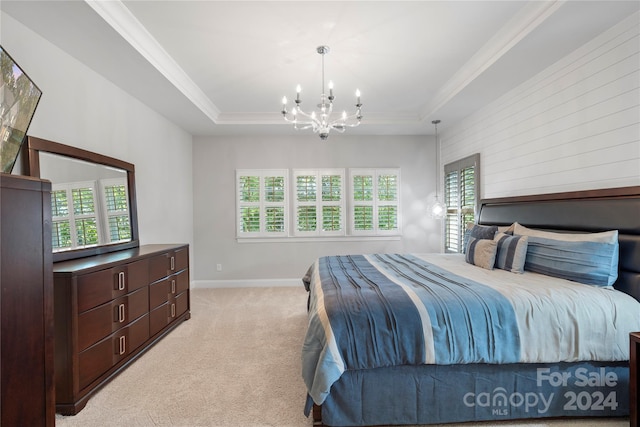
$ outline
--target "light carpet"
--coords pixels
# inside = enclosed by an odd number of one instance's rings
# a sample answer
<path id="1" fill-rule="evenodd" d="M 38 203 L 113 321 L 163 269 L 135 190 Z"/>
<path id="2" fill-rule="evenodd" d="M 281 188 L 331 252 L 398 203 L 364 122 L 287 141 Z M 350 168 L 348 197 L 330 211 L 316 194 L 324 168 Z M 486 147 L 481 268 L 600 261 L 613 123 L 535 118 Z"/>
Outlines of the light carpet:
<path id="1" fill-rule="evenodd" d="M 191 319 L 184 322 L 92 397 L 82 411 L 74 416 L 56 415 L 56 426 L 61 427 L 137 427 L 165 426 L 182 427 L 218 426 L 231 427 L 310 427 L 313 422 L 302 415 L 306 392 L 301 377 L 300 350 L 306 326 L 306 291 L 301 287 L 214 289 L 191 289 Z M 578 420 L 569 421 L 557 420 L 474 424 L 483 426 L 572 427 L 627 427 L 629 419 L 601 420 Z"/>

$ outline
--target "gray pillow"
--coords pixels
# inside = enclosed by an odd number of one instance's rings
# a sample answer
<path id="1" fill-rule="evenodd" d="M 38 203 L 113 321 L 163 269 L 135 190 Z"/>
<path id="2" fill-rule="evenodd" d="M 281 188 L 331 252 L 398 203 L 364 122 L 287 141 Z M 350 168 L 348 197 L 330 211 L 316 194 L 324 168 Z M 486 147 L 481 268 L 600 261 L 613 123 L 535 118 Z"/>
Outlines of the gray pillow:
<path id="1" fill-rule="evenodd" d="M 472 236 L 469 240 L 467 250 L 465 257 L 466 262 L 490 270 L 494 268 L 497 249 L 497 241 L 486 239 L 477 239 Z"/>
<path id="2" fill-rule="evenodd" d="M 513 236 L 503 233 L 498 233 L 495 237 L 497 244 L 497 250 L 495 267 L 515 273 L 523 274 L 528 245 L 528 236 Z"/>
<path id="3" fill-rule="evenodd" d="M 466 228 L 463 241 L 463 253 L 467 253 L 467 250 L 470 238 L 483 239 L 488 239 L 492 240 L 498 231 L 498 227 L 494 225 L 492 226 L 487 226 L 476 224 L 472 225 L 472 227 L 470 222 Z"/>

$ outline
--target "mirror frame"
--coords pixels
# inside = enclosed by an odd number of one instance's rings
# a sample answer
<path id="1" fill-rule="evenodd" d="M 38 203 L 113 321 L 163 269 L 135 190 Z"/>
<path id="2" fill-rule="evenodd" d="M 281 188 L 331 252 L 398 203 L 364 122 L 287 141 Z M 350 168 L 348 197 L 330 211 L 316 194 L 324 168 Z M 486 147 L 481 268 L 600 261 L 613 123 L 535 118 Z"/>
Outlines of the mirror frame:
<path id="1" fill-rule="evenodd" d="M 129 208 L 131 231 L 131 241 L 104 245 L 58 252 L 53 252 L 53 262 L 63 261 L 114 252 L 127 249 L 139 247 L 139 240 L 135 182 L 135 168 L 133 164 L 117 159 L 89 151 L 55 142 L 27 135 L 22 151 L 22 174 L 30 176 L 40 178 L 40 152 L 44 152 L 124 170 L 127 174 L 127 180 L 129 199 Z"/>

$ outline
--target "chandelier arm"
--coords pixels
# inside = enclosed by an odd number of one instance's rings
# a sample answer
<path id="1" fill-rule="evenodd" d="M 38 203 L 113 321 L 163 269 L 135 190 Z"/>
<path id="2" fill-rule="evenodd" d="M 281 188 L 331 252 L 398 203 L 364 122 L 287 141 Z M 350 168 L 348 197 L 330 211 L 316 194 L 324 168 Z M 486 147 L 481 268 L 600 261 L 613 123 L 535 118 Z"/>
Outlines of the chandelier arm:
<path id="1" fill-rule="evenodd" d="M 297 130 L 305 130 L 311 128 L 313 128 L 314 132 L 316 132 L 316 127 L 314 123 L 301 123 L 305 126 L 300 126 L 299 127 L 300 123 L 294 123 L 294 129 Z"/>
<path id="2" fill-rule="evenodd" d="M 359 112 L 357 112 L 344 118 L 341 117 L 335 120 L 330 123 L 330 126 L 341 125 L 349 127 L 356 127 L 360 124 L 361 118 L 362 117 Z M 355 124 L 353 121 L 350 123 L 351 120 L 355 120 Z"/>
<path id="3" fill-rule="evenodd" d="M 311 115 L 298 108 L 297 111 L 296 116 L 302 116 L 309 119 L 311 121 L 317 121 L 317 118 L 315 118 Z"/>
<path id="4" fill-rule="evenodd" d="M 294 115 L 290 113 L 287 114 L 283 114 L 284 118 L 286 122 L 294 124 L 294 128 L 298 130 L 313 128 L 315 129 L 318 125 L 313 119 L 309 118 L 309 120 L 299 120 L 298 115 Z"/>
<path id="5" fill-rule="evenodd" d="M 312 123 L 310 121 L 298 120 L 297 118 L 293 117 L 294 118 L 287 117 L 285 116 L 284 118 L 286 122 L 295 124 L 297 123 L 304 124 L 308 124 Z"/>

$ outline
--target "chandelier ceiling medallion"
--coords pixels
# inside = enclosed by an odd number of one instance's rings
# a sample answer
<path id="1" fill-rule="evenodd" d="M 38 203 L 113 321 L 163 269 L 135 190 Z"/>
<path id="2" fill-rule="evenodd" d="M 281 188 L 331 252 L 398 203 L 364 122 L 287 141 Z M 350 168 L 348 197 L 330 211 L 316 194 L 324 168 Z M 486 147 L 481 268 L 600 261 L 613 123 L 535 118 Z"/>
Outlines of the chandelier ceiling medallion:
<path id="1" fill-rule="evenodd" d="M 286 122 L 293 123 L 295 130 L 312 129 L 314 133 L 318 133 L 321 139 L 325 140 L 328 138 L 330 130 L 335 130 L 342 133 L 349 127 L 355 127 L 360 124 L 362 117 L 361 110 L 360 91 L 356 89 L 356 95 L 357 101 L 355 105 L 356 109 L 354 113 L 348 116 L 345 110 L 340 117 L 334 119 L 331 117 L 333 110 L 333 102 L 335 98 L 333 94 L 333 82 L 329 81 L 328 87 L 329 93 L 327 97 L 325 89 L 324 56 L 330 51 L 329 46 L 322 46 L 318 46 L 316 50 L 322 57 L 322 88 L 320 98 L 320 102 L 317 106 L 319 111 L 312 111 L 310 114 L 303 111 L 300 105 L 302 102 L 300 97 L 301 85 L 297 84 L 295 104 L 291 110 L 287 110 L 287 99 L 285 95 L 282 100 L 282 113 Z"/>

